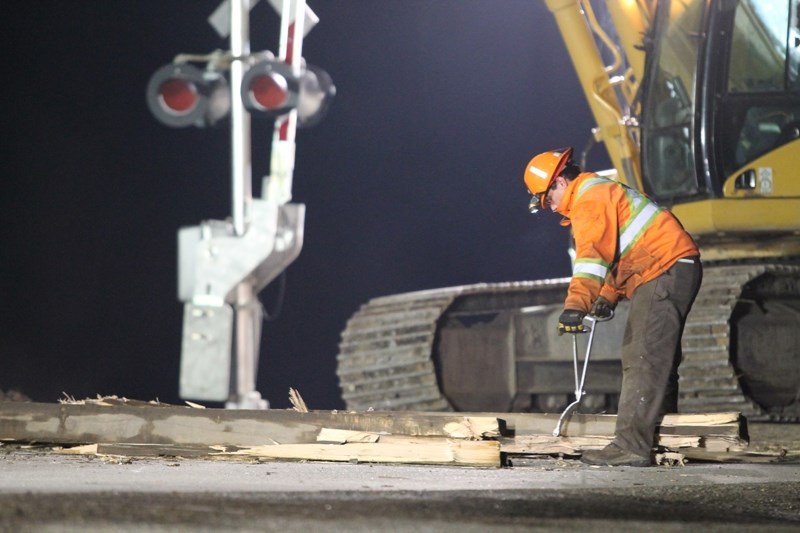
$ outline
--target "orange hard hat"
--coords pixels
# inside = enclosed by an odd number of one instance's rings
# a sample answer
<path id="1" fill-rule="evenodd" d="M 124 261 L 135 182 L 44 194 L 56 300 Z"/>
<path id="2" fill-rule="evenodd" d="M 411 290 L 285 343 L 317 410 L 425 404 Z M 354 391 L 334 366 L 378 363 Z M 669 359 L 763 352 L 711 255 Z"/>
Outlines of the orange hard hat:
<path id="1" fill-rule="evenodd" d="M 555 178 L 560 175 L 572 155 L 573 149 L 570 147 L 544 152 L 535 156 L 530 160 L 525 169 L 524 178 L 525 185 L 533 196 L 530 203 L 529 208 L 532 212 L 536 212 L 540 208 L 547 208 L 546 201 L 546 194 L 552 183 Z"/>

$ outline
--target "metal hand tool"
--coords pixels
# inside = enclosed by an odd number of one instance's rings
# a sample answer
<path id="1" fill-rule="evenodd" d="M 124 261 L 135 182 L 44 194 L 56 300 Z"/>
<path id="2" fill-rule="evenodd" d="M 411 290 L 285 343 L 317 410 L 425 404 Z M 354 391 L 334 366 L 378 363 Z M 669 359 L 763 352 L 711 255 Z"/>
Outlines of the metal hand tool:
<path id="1" fill-rule="evenodd" d="M 584 389 L 585 380 L 589 362 L 593 340 L 597 324 L 609 320 L 613 317 L 613 310 L 611 315 L 601 318 L 591 315 L 587 315 L 583 320 L 588 323 L 590 328 L 588 342 L 581 372 L 579 377 L 578 348 L 578 342 L 577 338 L 580 333 L 572 333 L 573 349 L 573 357 L 575 384 L 575 400 L 565 408 L 559 419 L 556 427 L 553 431 L 553 436 L 557 437 L 561 436 L 562 425 L 564 421 L 579 405 L 583 397 L 586 393 Z"/>

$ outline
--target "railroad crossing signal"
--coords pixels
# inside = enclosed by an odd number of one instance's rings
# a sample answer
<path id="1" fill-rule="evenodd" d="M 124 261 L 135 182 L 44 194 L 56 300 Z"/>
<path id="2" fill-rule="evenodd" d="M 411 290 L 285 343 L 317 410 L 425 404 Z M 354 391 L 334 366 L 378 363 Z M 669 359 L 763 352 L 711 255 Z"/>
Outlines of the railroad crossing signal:
<path id="1" fill-rule="evenodd" d="M 255 117 L 263 117 L 274 120 L 287 114 L 295 108 L 298 112 L 298 127 L 307 127 L 318 123 L 327 111 L 336 91 L 330 76 L 322 69 L 308 65 L 297 75 L 291 66 L 277 59 L 264 59 L 251 64 L 243 77 L 240 96 L 245 109 Z M 179 128 L 191 126 L 202 127 L 212 126 L 230 113 L 232 96 L 224 73 L 207 68 L 203 70 L 187 62 L 175 62 L 163 66 L 156 71 L 149 80 L 146 96 L 149 109 L 158 121 L 170 127 Z M 209 65 L 215 63 L 209 59 Z"/>
<path id="2" fill-rule="evenodd" d="M 281 15 L 280 58 L 268 51 L 250 53 L 249 10 L 258 0 L 225 0 L 209 20 L 222 37 L 230 37 L 230 52 L 217 51 L 203 55 L 182 54 L 153 73 L 146 90 L 147 105 L 158 121 L 172 128 L 212 126 L 228 116 L 231 132 L 232 217 L 225 220 L 213 220 L 179 230 L 178 298 L 185 303 L 179 393 L 182 398 L 226 402 L 226 407 L 252 409 L 269 407 L 255 387 L 263 311 L 256 294 L 283 272 L 302 250 L 305 205 L 290 202 L 295 150 L 295 128 L 316 124 L 325 113 L 336 91 L 328 73 L 306 64 L 301 54 L 303 37 L 317 19 L 304 0 L 268 0 Z M 252 197 L 251 115 L 274 120 L 270 175 L 263 177 L 262 198 Z"/>

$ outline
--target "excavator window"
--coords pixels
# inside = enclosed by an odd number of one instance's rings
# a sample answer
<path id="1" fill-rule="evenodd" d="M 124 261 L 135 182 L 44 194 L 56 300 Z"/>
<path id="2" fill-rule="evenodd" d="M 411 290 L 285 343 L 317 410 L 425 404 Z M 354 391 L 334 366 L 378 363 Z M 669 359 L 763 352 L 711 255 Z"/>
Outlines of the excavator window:
<path id="1" fill-rule="evenodd" d="M 743 0 L 739 4 L 735 14 L 730 53 L 727 89 L 727 93 L 743 93 L 783 91 L 786 76 L 788 12 L 785 8 L 789 2 Z"/>
<path id="2" fill-rule="evenodd" d="M 734 15 L 730 41 L 730 51 L 727 63 L 727 77 L 719 130 L 722 143 L 721 155 L 723 174 L 727 177 L 757 158 L 800 136 L 800 81 L 798 74 L 800 63 L 800 29 L 798 25 L 798 0 L 740 0 Z"/>
<path id="3" fill-rule="evenodd" d="M 793 6 L 789 28 L 788 45 L 787 73 L 788 81 L 788 87 L 790 91 L 800 92 L 800 0 L 796 0 Z"/>
<path id="4" fill-rule="evenodd" d="M 677 198 L 695 195 L 699 189 L 694 157 L 695 75 L 700 54 L 704 2 L 700 0 L 682 2 L 671 2 L 668 11 L 662 12 L 656 28 L 657 42 L 649 72 L 648 88 L 643 104 L 643 160 L 646 191 L 655 198 L 669 202 Z"/>

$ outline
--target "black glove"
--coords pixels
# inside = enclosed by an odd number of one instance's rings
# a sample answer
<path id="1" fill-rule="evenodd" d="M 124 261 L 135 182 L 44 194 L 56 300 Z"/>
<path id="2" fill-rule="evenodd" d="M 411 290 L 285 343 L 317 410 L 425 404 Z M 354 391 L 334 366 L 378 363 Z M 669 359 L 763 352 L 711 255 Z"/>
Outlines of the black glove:
<path id="1" fill-rule="evenodd" d="M 595 301 L 590 311 L 591 315 L 599 319 L 606 319 L 612 316 L 615 305 L 613 304 L 604 297 L 600 296 Z"/>
<path id="2" fill-rule="evenodd" d="M 568 309 L 563 311 L 559 318 L 558 329 L 558 334 L 559 336 L 566 332 L 571 333 L 576 333 L 585 332 L 585 328 L 583 323 L 583 319 L 586 314 L 584 311 Z"/>

